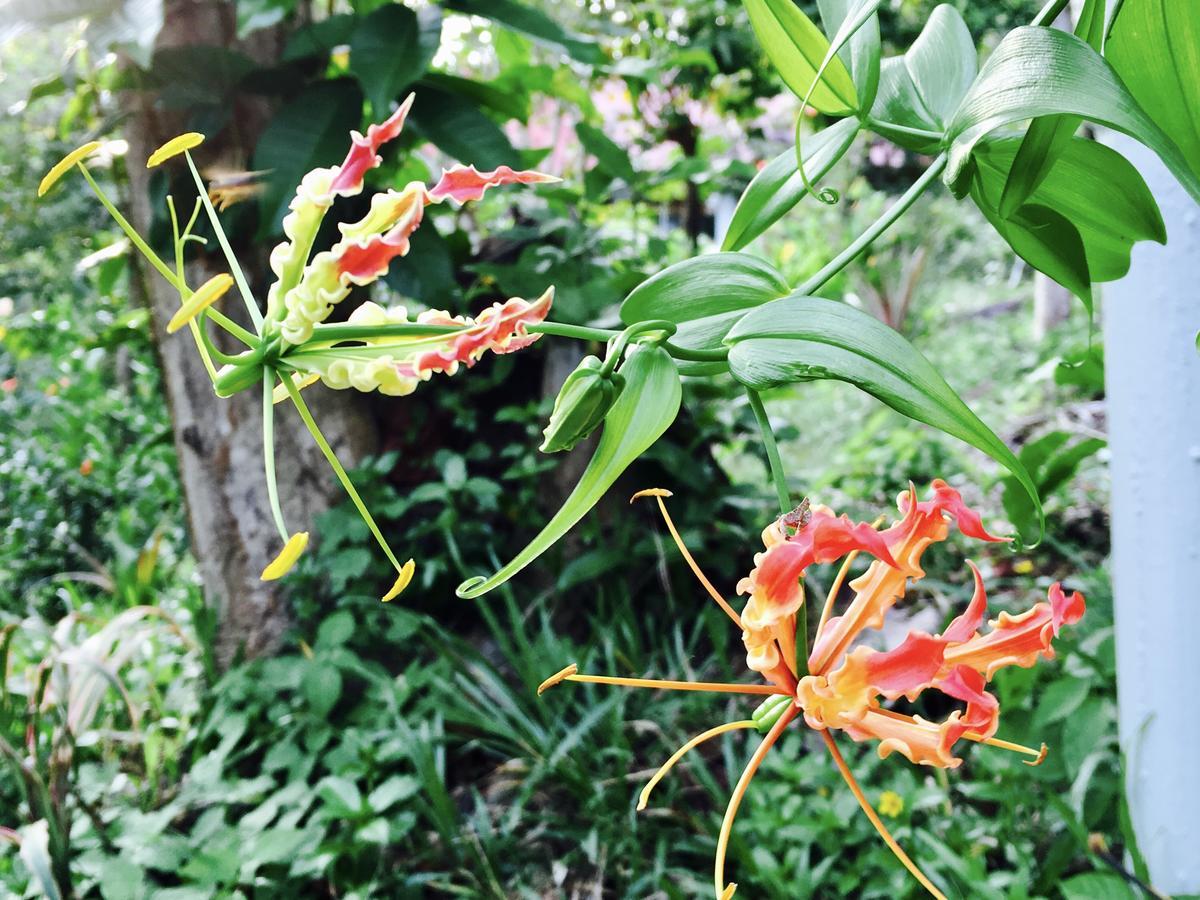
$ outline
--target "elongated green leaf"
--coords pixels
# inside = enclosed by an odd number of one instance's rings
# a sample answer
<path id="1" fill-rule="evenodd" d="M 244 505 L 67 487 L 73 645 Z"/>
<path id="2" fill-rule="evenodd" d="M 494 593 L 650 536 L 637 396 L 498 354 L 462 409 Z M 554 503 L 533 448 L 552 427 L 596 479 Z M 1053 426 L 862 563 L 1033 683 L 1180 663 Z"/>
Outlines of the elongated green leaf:
<path id="1" fill-rule="evenodd" d="M 803 199 L 808 190 L 797 168 L 795 150 L 789 147 L 760 171 L 746 188 L 735 210 L 722 245 L 722 250 L 740 250 L 764 232 Z M 845 118 L 806 139 L 803 144 L 805 164 L 809 182 L 814 183 L 823 178 L 844 155 L 858 133 L 859 123 L 856 118 Z"/>
<path id="2" fill-rule="evenodd" d="M 539 9 L 513 0 L 443 0 L 442 5 L 447 9 L 462 13 L 484 17 L 523 34 L 539 42 L 561 50 L 573 58 L 585 63 L 598 64 L 604 62 L 604 55 L 598 45 L 589 39 L 568 31 Z"/>
<path id="3" fill-rule="evenodd" d="M 978 70 L 976 48 L 963 17 L 953 6 L 942 4 L 935 8 L 925 26 L 905 55 L 905 63 L 925 107 L 935 122 L 944 124 L 949 121 L 974 80 Z"/>
<path id="4" fill-rule="evenodd" d="M 829 49 L 829 41 L 816 25 L 790 0 L 743 0 L 758 40 L 787 86 L 800 98 L 808 94 L 818 70 Z M 812 92 L 810 103 L 821 112 L 832 115 L 844 115 L 858 109 L 858 99 L 853 80 L 840 58 L 834 58 L 827 67 Z"/>
<path id="5" fill-rule="evenodd" d="M 868 109 L 873 105 L 879 87 L 881 43 L 878 19 L 873 10 L 868 22 L 857 30 L 847 45 L 837 51 L 849 70 L 859 99 L 858 107 Z M 853 12 L 870 0 L 818 0 L 818 6 L 825 31 L 829 34 L 836 34 L 847 20 L 853 18 Z"/>
<path id="6" fill-rule="evenodd" d="M 677 346 L 690 350 L 718 350 L 730 328 L 748 311 L 787 294 L 790 287 L 782 275 L 766 261 L 748 254 L 725 252 L 691 258 L 664 269 L 635 288 L 621 306 L 621 318 L 626 324 L 655 319 L 664 319 L 677 324 L 678 330 L 671 340 Z M 692 369 L 683 369 L 688 374 L 696 374 Z"/>
<path id="7" fill-rule="evenodd" d="M 1076 115 L 1123 132 L 1154 150 L 1190 193 L 1200 200 L 1200 176 L 1193 172 L 1180 150 L 1138 104 L 1109 64 L 1082 39 L 1058 30 L 1028 26 L 1010 31 L 993 53 L 960 106 L 947 132 L 952 142 L 944 180 L 959 197 L 968 190 L 972 151 L 992 132 L 1019 121 L 1049 115 Z"/>
<path id="8" fill-rule="evenodd" d="M 1200 6 L 1193 0 L 1124 0 L 1105 46 L 1106 56 L 1135 98 L 1176 145 L 1195 176 L 1200 180 Z M 1193 189 L 1192 197 L 1200 198 Z"/>
<path id="9" fill-rule="evenodd" d="M 501 128 L 478 108 L 471 100 L 440 87 L 422 86 L 410 117 L 413 129 L 435 144 L 451 158 L 483 168 L 493 168 L 499 165 L 512 164 L 518 159 L 518 154 Z"/>
<path id="10" fill-rule="evenodd" d="M 1078 116 L 1050 116 L 1033 119 L 1011 168 L 1009 178 L 999 205 L 1001 217 L 1008 218 L 1026 202 L 1053 166 L 1058 157 L 1066 147 L 1082 122 Z M 1074 33 L 1086 41 L 1093 49 L 1100 50 L 1103 44 L 1106 0 L 1085 0 Z"/>
<path id="11" fill-rule="evenodd" d="M 936 370 L 908 341 L 870 315 L 845 304 L 817 297 L 793 295 L 765 305 L 744 316 L 732 329 L 724 342 L 730 347 L 729 366 L 736 379 L 757 390 L 804 380 L 835 379 L 851 383 L 908 417 L 929 424 L 982 450 L 1011 472 L 1028 493 L 1042 519 L 1040 500 L 1034 483 L 1016 456 L 965 404 Z"/>
<path id="12" fill-rule="evenodd" d="M 942 132 L 978 74 L 977 52 L 965 21 L 954 7 L 944 4 L 936 7 L 918 37 L 904 56 L 883 60 L 879 90 L 871 115 L 882 122 L 879 132 L 900 145 L 919 152 L 931 152 L 937 147 Z M 924 138 L 886 127 L 886 123 L 935 133 L 938 137 Z"/>
<path id="13" fill-rule="evenodd" d="M 1113 149 L 1083 138 L 1073 138 L 1061 153 L 1056 163 L 1029 197 L 1029 203 L 1055 210 L 1068 220 L 1082 240 L 1091 282 L 1111 281 L 1124 276 L 1128 270 L 1132 245 L 1140 240 L 1166 241 L 1165 227 L 1153 195 L 1134 166 Z M 1003 235 L 1005 218 L 998 210 L 1020 142 L 1014 138 L 985 143 L 975 151 L 976 166 L 970 196 Z M 1041 269 L 1033 259 L 1026 260 Z"/>
<path id="14" fill-rule="evenodd" d="M 606 418 L 604 429 L 595 454 L 574 490 L 551 520 L 526 548 L 493 576 L 469 579 L 457 588 L 458 596 L 469 599 L 481 596 L 509 580 L 556 542 L 592 508 L 627 467 L 659 439 L 678 414 L 681 398 L 679 374 L 670 356 L 661 348 L 641 347 L 631 356 L 621 369 L 626 386 Z"/>

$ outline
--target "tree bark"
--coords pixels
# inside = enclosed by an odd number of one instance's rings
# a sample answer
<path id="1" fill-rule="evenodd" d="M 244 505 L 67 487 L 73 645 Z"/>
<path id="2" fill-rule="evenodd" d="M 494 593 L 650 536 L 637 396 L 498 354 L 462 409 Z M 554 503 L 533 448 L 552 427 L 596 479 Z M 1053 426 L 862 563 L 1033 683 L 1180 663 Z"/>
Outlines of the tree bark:
<path id="1" fill-rule="evenodd" d="M 181 332 L 168 338 L 164 327 L 180 302 L 175 290 L 150 269 L 139 284 L 152 315 L 153 329 L 161 361 L 165 398 L 169 405 L 193 549 L 198 562 L 208 603 L 218 611 L 215 653 L 219 666 L 275 651 L 291 623 L 290 608 L 277 584 L 259 581 L 260 571 L 280 549 L 280 539 L 270 516 L 263 469 L 261 391 L 252 389 L 225 400 L 216 397 L 190 335 Z M 309 530 L 316 515 L 343 498 L 332 473 L 293 409 L 277 406 L 275 433 L 282 506 L 291 530 Z M 282 28 L 260 30 L 238 42 L 233 4 L 172 0 L 165 5 L 164 24 L 155 49 L 196 45 L 232 47 L 265 66 L 277 61 L 287 34 Z M 189 127 L 185 114 L 161 109 L 153 92 L 128 93 L 124 107 L 131 113 L 126 128 L 132 196 L 132 223 L 148 235 L 153 214 L 150 202 L 150 175 L 141 163 L 158 145 Z M 374 448 L 377 439 L 363 399 L 349 391 L 335 396 L 319 388 L 306 394 L 322 427 L 344 464 L 350 465 Z M 210 137 L 195 153 L 200 169 L 215 159 L 244 168 L 272 109 L 262 98 L 234 98 L 233 125 Z M 266 248 L 234 245 L 257 297 L 265 296 Z M 217 247 L 208 247 L 187 265 L 187 278 L 192 287 L 228 268 Z M 222 300 L 224 311 L 245 324 L 245 315 L 235 289 Z M 183 217 L 191 211 L 192 190 L 176 198 Z"/>

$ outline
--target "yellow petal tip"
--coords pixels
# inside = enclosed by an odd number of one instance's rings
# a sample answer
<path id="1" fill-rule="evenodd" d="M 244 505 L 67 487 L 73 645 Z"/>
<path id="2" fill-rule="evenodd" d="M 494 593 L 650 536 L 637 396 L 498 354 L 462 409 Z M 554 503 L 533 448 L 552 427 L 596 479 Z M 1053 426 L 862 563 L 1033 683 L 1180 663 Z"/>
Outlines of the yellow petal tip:
<path id="1" fill-rule="evenodd" d="M 736 883 L 730 883 L 720 895 L 720 900 L 730 900 L 736 891 L 737 887 Z"/>
<path id="2" fill-rule="evenodd" d="M 631 505 L 635 500 L 647 497 L 672 497 L 673 493 L 667 489 L 659 488 L 650 488 L 636 492 L 630 499 Z"/>
<path id="3" fill-rule="evenodd" d="M 411 581 L 415 571 L 415 561 L 410 558 L 401 568 L 394 583 L 389 591 L 381 598 L 383 602 L 389 602 L 403 592 Z"/>
<path id="4" fill-rule="evenodd" d="M 540 696 L 548 689 L 560 683 L 569 677 L 577 673 L 578 669 L 576 664 L 572 663 L 542 682 L 537 689 L 537 695 Z"/>
<path id="5" fill-rule="evenodd" d="M 169 321 L 166 329 L 169 334 L 173 334 L 206 309 L 227 292 L 234 285 L 234 280 L 230 275 L 222 273 L 211 278 L 191 295 Z"/>
<path id="6" fill-rule="evenodd" d="M 146 163 L 146 168 L 152 168 L 173 157 L 189 150 L 201 144 L 206 138 L 203 134 L 196 132 L 188 132 L 171 139 L 162 145 L 149 156 Z"/>
<path id="7" fill-rule="evenodd" d="M 264 581 L 276 580 L 289 572 L 293 567 L 306 548 L 309 538 L 309 532 L 297 532 L 290 537 L 281 551 L 272 562 L 265 567 L 260 577 Z"/>
<path id="8" fill-rule="evenodd" d="M 69 169 L 96 151 L 101 145 L 101 141 L 90 141 L 72 151 L 51 168 L 39 183 L 37 194 L 39 198 L 45 195 L 61 178 Z"/>

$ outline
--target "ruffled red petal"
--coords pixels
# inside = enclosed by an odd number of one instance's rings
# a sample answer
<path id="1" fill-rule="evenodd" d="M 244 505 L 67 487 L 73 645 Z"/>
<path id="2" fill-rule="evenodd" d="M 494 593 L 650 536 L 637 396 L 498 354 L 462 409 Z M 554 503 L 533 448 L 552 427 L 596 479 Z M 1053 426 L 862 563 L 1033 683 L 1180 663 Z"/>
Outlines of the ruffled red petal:
<path id="1" fill-rule="evenodd" d="M 380 146 L 400 135 L 415 95 L 409 94 L 396 111 L 382 123 L 369 125 L 366 137 L 355 131 L 351 132 L 351 147 L 333 180 L 331 187 L 333 193 L 344 195 L 356 193 L 360 191 L 366 171 L 379 165 L 381 160 L 377 154 Z"/>
<path id="2" fill-rule="evenodd" d="M 952 621 L 941 636 L 947 643 L 960 643 L 968 640 L 975 635 L 982 623 L 987 604 L 986 591 L 980 571 L 973 562 L 968 561 L 974 577 L 974 591 L 973 596 L 966 610 Z"/>
<path id="3" fill-rule="evenodd" d="M 396 222 L 386 233 L 371 235 L 364 241 L 351 243 L 339 252 L 337 260 L 338 275 L 355 284 L 364 285 L 386 274 L 392 259 L 406 255 L 410 248 L 410 237 L 422 222 L 424 213 L 424 197 L 421 192 L 413 191 L 406 194 L 404 198 L 405 207 L 398 213 Z"/>
<path id="4" fill-rule="evenodd" d="M 984 528 L 980 515 L 965 504 L 960 493 L 941 479 L 934 479 L 931 485 L 933 493 L 932 499 L 917 504 L 917 508 L 920 513 L 929 516 L 939 513 L 948 513 L 956 519 L 960 531 L 966 536 L 989 542 L 1002 542 L 1008 539 L 992 535 Z M 901 510 L 907 513 L 911 495 L 902 495 L 900 502 Z"/>
<path id="5" fill-rule="evenodd" d="M 479 200 L 490 187 L 516 183 L 523 184 L 546 183 L 559 181 L 556 177 L 534 171 L 516 171 L 507 166 L 501 166 L 490 172 L 479 172 L 474 165 L 466 166 L 458 164 L 444 171 L 438 182 L 428 195 L 436 202 L 449 198 L 461 204 L 466 202 Z"/>

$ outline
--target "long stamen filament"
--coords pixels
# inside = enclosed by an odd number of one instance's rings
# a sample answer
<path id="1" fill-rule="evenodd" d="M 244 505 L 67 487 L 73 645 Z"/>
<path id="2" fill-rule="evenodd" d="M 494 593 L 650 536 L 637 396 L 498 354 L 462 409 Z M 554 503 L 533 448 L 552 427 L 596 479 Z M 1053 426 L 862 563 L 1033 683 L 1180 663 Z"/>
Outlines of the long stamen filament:
<path id="1" fill-rule="evenodd" d="M 638 492 L 631 500 L 646 496 L 655 496 L 661 514 L 674 542 L 691 570 L 710 596 L 740 629 L 744 629 L 739 615 L 721 595 L 703 572 L 685 545 L 663 501 L 664 494 L 658 489 Z"/>
<path id="2" fill-rule="evenodd" d="M 787 695 L 788 692 L 774 685 L 701 682 L 647 679 L 592 675 L 571 674 L 566 676 L 561 680 L 607 685 L 668 690 L 693 691 L 761 695 Z"/>
<path id="3" fill-rule="evenodd" d="M 840 773 L 864 812 L 888 847 L 904 866 L 931 895 L 939 900 L 947 900 L 946 896 L 933 885 L 895 840 L 879 817 L 849 769 L 828 729 L 819 731 Z"/>
<path id="4" fill-rule="evenodd" d="M 246 278 L 230 245 L 214 208 L 208 196 L 207 189 L 189 152 L 185 151 L 184 155 L 198 190 L 199 197 L 208 215 L 209 220 L 244 301 L 256 330 L 261 332 L 263 324 L 263 317 L 253 297 Z"/>
<path id="5" fill-rule="evenodd" d="M 107 197 L 91 175 L 87 168 L 80 163 L 78 165 L 84 177 L 102 204 L 136 248 L 140 251 L 153 266 L 173 287 L 178 287 L 178 280 L 176 276 L 166 264 L 149 246 Z"/>
<path id="6" fill-rule="evenodd" d="M 714 866 L 714 882 L 715 896 L 720 900 L 727 900 L 732 897 L 737 884 L 726 885 L 724 875 L 725 859 L 734 821 L 741 802 L 752 779 L 769 751 L 787 726 L 795 718 L 800 708 L 792 704 L 772 727 L 752 756 L 737 783 L 732 794 L 722 823 L 717 845 Z"/>
<path id="7" fill-rule="evenodd" d="M 315 422 L 307 405 L 291 378 L 283 378 L 282 382 L 285 386 L 292 401 L 307 428 L 354 504 L 357 510 L 396 571 L 403 572 L 402 567 L 387 542 L 333 450 Z"/>
<path id="8" fill-rule="evenodd" d="M 178 218 L 172 196 L 168 194 L 167 203 L 171 222 L 174 245 L 177 282 L 176 286 L 179 294 L 181 305 L 186 303 L 191 294 L 184 277 L 184 242 L 179 227 Z M 217 376 L 216 369 L 206 346 L 201 337 L 200 324 L 192 317 L 188 322 L 188 327 L 207 373 L 214 383 Z"/>
<path id="9" fill-rule="evenodd" d="M 269 370 L 263 373 L 263 444 L 264 466 L 270 507 L 277 528 L 285 544 L 290 536 L 285 523 L 280 503 L 275 469 L 273 419 L 273 391 L 275 378 Z"/>
<path id="10" fill-rule="evenodd" d="M 700 744 L 723 734 L 738 730 L 753 729 L 757 727 L 756 723 L 752 720 L 744 720 L 723 724 L 710 729 L 691 739 L 677 750 L 657 771 L 642 789 L 637 806 L 638 812 L 643 810 L 647 807 L 649 797 L 653 789 L 686 754 Z"/>

